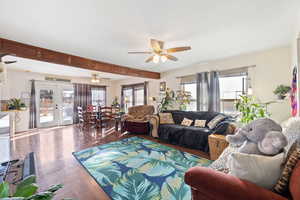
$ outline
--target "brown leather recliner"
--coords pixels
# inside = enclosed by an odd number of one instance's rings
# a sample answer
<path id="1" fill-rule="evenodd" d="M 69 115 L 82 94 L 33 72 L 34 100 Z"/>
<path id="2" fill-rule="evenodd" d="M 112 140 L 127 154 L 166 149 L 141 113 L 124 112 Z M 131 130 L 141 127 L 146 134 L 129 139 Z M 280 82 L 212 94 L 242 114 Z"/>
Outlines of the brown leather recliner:
<path id="1" fill-rule="evenodd" d="M 123 130 L 131 133 L 140 134 L 144 134 L 151 135 L 149 134 L 150 130 L 150 125 L 149 121 L 153 116 L 155 110 L 153 105 L 142 105 L 140 106 L 135 106 L 128 108 L 128 114 L 126 114 L 123 118 Z"/>

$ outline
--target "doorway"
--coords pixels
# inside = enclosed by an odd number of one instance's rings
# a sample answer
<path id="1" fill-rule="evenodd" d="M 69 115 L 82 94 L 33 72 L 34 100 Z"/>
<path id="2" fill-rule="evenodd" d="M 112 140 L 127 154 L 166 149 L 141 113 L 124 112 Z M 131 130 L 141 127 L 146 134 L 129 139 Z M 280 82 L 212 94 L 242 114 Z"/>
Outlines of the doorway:
<path id="1" fill-rule="evenodd" d="M 73 114 L 74 92 L 73 84 L 42 81 L 36 83 L 36 93 L 37 123 L 37 127 L 40 128 L 57 126 L 73 124 Z"/>

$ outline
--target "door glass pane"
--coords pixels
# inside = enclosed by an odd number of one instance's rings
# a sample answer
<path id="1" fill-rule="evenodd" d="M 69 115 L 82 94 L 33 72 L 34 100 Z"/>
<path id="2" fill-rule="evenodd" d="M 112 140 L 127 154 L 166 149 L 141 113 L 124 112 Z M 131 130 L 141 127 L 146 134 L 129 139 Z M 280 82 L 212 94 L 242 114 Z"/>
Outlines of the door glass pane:
<path id="1" fill-rule="evenodd" d="M 139 89 L 135 90 L 135 97 L 134 95 L 135 101 L 135 105 L 144 105 L 144 89 Z"/>
<path id="2" fill-rule="evenodd" d="M 63 89 L 62 94 L 63 106 L 62 104 L 63 112 L 63 121 L 68 121 L 72 122 L 73 118 L 73 108 L 74 94 L 74 90 L 72 89 Z"/>
<path id="3" fill-rule="evenodd" d="M 41 89 L 40 92 L 39 104 L 40 106 L 39 110 L 40 116 L 40 123 L 45 123 L 54 121 L 54 115 L 55 107 L 53 97 L 53 90 L 51 89 Z"/>

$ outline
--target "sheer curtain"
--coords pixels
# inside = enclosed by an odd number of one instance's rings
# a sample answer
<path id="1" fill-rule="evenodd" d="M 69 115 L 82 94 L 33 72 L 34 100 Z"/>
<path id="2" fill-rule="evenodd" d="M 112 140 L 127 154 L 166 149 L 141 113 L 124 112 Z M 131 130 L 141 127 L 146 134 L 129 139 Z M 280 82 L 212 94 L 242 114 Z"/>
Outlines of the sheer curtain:
<path id="1" fill-rule="evenodd" d="M 219 112 L 220 110 L 220 93 L 219 80 L 219 76 L 218 72 L 214 71 L 210 72 L 210 78 L 209 91 L 208 95 L 209 99 L 208 107 L 208 111 L 213 112 Z"/>
<path id="2" fill-rule="evenodd" d="M 197 73 L 197 110 L 200 111 L 207 111 L 208 109 L 208 97 L 209 87 L 208 76 L 208 72 Z"/>

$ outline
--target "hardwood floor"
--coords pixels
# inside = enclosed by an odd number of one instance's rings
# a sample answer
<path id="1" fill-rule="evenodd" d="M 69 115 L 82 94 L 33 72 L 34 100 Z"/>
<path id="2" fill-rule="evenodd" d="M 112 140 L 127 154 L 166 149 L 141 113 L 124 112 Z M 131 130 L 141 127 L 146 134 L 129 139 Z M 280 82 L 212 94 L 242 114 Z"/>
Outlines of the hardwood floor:
<path id="1" fill-rule="evenodd" d="M 109 198 L 93 179 L 76 160 L 73 156 L 72 152 L 81 150 L 90 147 L 118 140 L 122 138 L 135 136 L 137 135 L 122 134 L 113 130 L 109 131 L 95 131 L 94 129 L 86 130 L 82 132 L 75 126 L 60 127 L 40 130 L 34 132 L 22 134 L 20 135 L 11 142 L 11 152 L 12 158 L 22 158 L 30 152 L 35 152 L 36 158 L 38 182 L 42 190 L 54 184 L 62 183 L 64 186 L 57 194 L 55 199 L 70 198 L 85 200 L 105 200 Z M 208 158 L 207 154 L 198 151 L 167 144 L 165 145 L 203 157 Z M 159 140 L 147 136 L 143 136 L 139 136 L 162 144 Z"/>

